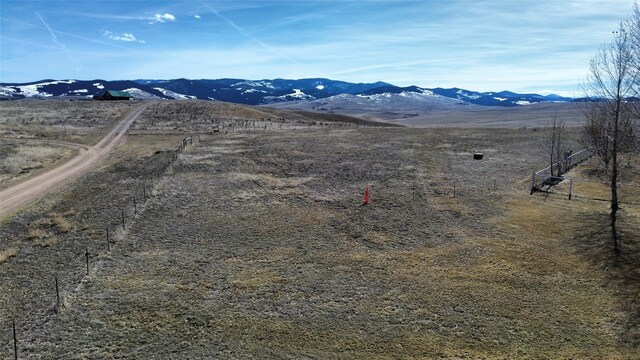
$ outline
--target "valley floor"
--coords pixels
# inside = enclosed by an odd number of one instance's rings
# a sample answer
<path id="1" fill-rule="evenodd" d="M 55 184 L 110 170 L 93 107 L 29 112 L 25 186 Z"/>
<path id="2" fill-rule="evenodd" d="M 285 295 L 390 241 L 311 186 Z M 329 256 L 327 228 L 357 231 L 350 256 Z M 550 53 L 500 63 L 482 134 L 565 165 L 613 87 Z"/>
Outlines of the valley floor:
<path id="1" fill-rule="evenodd" d="M 182 136 L 136 134 L 110 161 L 63 192 L 0 224 L 0 251 L 13 250 L 0 257 L 0 345 L 3 353 L 12 354 L 11 319 L 17 321 L 20 356 L 32 358 L 607 358 L 631 359 L 640 356 L 640 274 L 637 270 L 640 215 L 638 177 L 628 177 L 621 190 L 629 204 L 624 206 L 621 225 L 624 229 L 625 255 L 614 262 L 605 236 L 607 203 L 585 199 L 568 200 L 559 194 L 528 195 L 530 174 L 541 166 L 538 144 L 545 135 L 539 131 L 508 129 L 399 129 L 354 128 L 277 131 L 247 131 L 194 137 L 194 144 L 186 148 L 163 176 L 157 178 Z M 573 176 L 585 180 L 582 193 L 606 191 L 606 185 L 588 181 L 587 166 L 574 170 Z M 54 279 L 57 275 L 61 289 L 61 304 L 57 308 Z M 371 204 L 361 206 L 364 188 L 370 187 Z M 105 228 L 112 229 L 110 251 L 106 251 Z M 474 151 L 483 151 L 485 160 L 472 160 Z M 89 276 L 85 267 L 85 248 L 90 254 Z M 122 210 L 127 221 L 123 232 L 121 224 Z"/>

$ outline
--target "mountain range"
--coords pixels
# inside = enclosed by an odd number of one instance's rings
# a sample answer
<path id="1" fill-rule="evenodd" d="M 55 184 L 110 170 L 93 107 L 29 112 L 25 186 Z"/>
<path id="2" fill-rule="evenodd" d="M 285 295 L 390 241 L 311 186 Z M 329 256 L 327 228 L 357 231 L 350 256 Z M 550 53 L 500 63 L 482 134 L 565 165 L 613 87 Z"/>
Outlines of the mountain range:
<path id="1" fill-rule="evenodd" d="M 569 102 L 575 99 L 555 95 L 521 94 L 508 91 L 494 92 L 478 92 L 456 88 L 423 88 L 415 86 L 401 87 L 384 82 L 366 83 L 355 83 L 319 78 L 291 80 L 287 79 L 259 80 L 229 79 L 207 79 L 193 80 L 192 79 L 155 80 L 147 79 L 110 81 L 102 80 L 44 80 L 26 83 L 0 83 L 0 100 L 58 97 L 67 98 L 90 98 L 94 95 L 102 94 L 107 90 L 127 91 L 137 99 L 191 99 L 214 100 L 252 105 L 264 105 L 294 101 L 313 101 L 347 95 L 368 99 L 375 97 L 414 99 L 422 101 L 427 98 L 436 103 L 440 102 L 464 105 L 478 105 L 508 107 L 546 102 Z"/>

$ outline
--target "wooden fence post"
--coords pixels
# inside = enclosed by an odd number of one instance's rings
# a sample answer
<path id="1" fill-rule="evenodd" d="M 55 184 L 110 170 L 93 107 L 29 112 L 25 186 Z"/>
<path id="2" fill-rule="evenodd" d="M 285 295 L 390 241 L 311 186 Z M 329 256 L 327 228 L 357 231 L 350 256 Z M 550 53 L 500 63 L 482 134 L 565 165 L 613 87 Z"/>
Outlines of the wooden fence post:
<path id="1" fill-rule="evenodd" d="M 121 210 L 122 218 L 122 222 L 123 230 L 125 230 L 125 217 L 124 210 Z"/>
<path id="2" fill-rule="evenodd" d="M 535 191 L 535 178 L 536 176 L 535 171 L 532 175 L 531 188 L 530 194 L 533 194 Z"/>
<path id="3" fill-rule="evenodd" d="M 59 289 L 58 279 L 56 275 L 55 277 L 55 281 L 56 297 L 57 301 L 56 306 L 57 310 L 60 306 L 60 302 Z"/>
<path id="4" fill-rule="evenodd" d="M 453 180 L 453 197 L 456 197 L 456 182 L 457 181 Z"/>
<path id="5" fill-rule="evenodd" d="M 110 248 L 109 233 L 109 229 L 107 225 L 106 229 L 106 233 L 107 247 L 107 251 L 110 252 Z"/>
<path id="6" fill-rule="evenodd" d="M 17 341 L 16 328 L 15 321 L 13 318 L 12 321 L 13 332 L 14 348 L 14 359 L 17 360 L 18 358 L 18 346 Z"/>
<path id="7" fill-rule="evenodd" d="M 89 256 L 88 247 L 86 247 L 85 250 L 86 267 L 86 275 L 89 275 Z"/>
<path id="8" fill-rule="evenodd" d="M 568 199 L 571 200 L 572 198 L 572 193 L 573 183 L 573 179 L 570 179 L 569 188 L 569 194 Z"/>

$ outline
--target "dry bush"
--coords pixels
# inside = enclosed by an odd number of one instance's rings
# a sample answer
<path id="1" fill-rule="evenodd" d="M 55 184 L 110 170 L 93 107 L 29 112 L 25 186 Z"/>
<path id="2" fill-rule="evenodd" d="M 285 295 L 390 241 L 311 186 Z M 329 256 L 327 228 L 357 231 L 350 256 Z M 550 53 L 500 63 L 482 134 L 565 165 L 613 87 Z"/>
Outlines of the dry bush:
<path id="1" fill-rule="evenodd" d="M 35 170 L 42 168 L 72 153 L 71 149 L 55 145 L 49 146 L 35 143 L 31 144 L 22 142 L 18 143 L 9 140 L 0 145 L 0 154 L 5 156 L 0 157 L 0 185 L 4 185 L 13 180 L 26 177 Z"/>
<path id="2" fill-rule="evenodd" d="M 27 234 L 28 234 L 28 238 L 34 240 L 38 240 L 43 239 L 49 237 L 49 233 L 47 233 L 44 229 L 40 228 L 29 228 Z"/>
<path id="3" fill-rule="evenodd" d="M 39 240 L 47 238 L 54 233 L 59 234 L 64 234 L 69 232 L 75 228 L 75 225 L 62 215 L 57 213 L 50 213 L 45 216 L 30 222 L 27 231 L 29 239 L 35 239 Z"/>
<path id="4" fill-rule="evenodd" d="M 10 247 L 12 248 L 5 248 L 7 249 L 0 250 L 0 264 L 8 260 L 8 259 L 17 255 L 18 249 L 14 247 Z"/>

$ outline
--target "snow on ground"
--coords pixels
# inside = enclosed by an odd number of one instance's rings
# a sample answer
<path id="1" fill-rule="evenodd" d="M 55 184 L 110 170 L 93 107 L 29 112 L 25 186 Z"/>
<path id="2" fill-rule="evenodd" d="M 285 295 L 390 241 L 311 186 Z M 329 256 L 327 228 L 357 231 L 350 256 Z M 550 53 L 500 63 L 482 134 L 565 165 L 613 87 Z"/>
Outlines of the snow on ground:
<path id="1" fill-rule="evenodd" d="M 16 93 L 16 89 L 10 87 L 0 86 L 0 96 L 6 97 L 7 96 L 9 97 L 14 95 Z"/>
<path id="2" fill-rule="evenodd" d="M 306 94 L 299 89 L 293 89 L 294 92 L 290 94 L 284 95 L 277 98 L 288 98 L 305 99 L 314 98 L 311 96 Z"/>
<path id="3" fill-rule="evenodd" d="M 161 98 L 157 96 L 146 92 L 140 89 L 136 88 L 129 88 L 121 91 L 127 92 L 137 99 L 159 99 Z"/>
<path id="4" fill-rule="evenodd" d="M 93 86 L 94 86 L 98 89 L 104 89 L 104 86 L 100 83 L 94 83 Z"/>
<path id="5" fill-rule="evenodd" d="M 173 98 L 173 99 L 182 100 L 196 99 L 196 97 L 195 96 L 180 94 L 163 88 L 157 87 L 153 88 L 159 91 L 164 95 Z M 147 94 L 149 93 L 144 92 Z"/>
<path id="6" fill-rule="evenodd" d="M 480 98 L 480 95 L 476 95 L 468 93 L 462 90 L 458 90 L 456 93 L 467 98 L 472 99 L 476 99 Z"/>
<path id="7" fill-rule="evenodd" d="M 532 103 L 532 102 L 524 100 L 518 100 L 520 101 L 516 101 L 515 104 L 520 105 L 531 105 Z"/>
<path id="8" fill-rule="evenodd" d="M 326 87 L 324 85 L 320 84 L 321 85 L 317 85 L 316 87 L 317 88 L 315 89 L 322 90 Z"/>
<path id="9" fill-rule="evenodd" d="M 26 97 L 49 97 L 53 96 L 52 94 L 44 92 L 40 92 L 38 87 L 42 85 L 40 84 L 34 84 L 32 85 L 26 85 L 16 86 L 16 88 L 20 89 L 21 94 L 25 96 Z"/>
<path id="10" fill-rule="evenodd" d="M 264 81 L 244 81 L 236 83 L 230 86 L 237 86 L 244 85 L 254 87 L 264 87 L 272 89 L 276 89 L 275 88 L 270 82 Z"/>
<path id="11" fill-rule="evenodd" d="M 267 93 L 267 91 L 254 89 L 252 88 L 245 90 L 242 92 L 243 94 L 250 93 L 258 92 L 263 93 Z"/>

